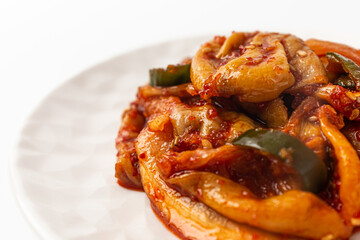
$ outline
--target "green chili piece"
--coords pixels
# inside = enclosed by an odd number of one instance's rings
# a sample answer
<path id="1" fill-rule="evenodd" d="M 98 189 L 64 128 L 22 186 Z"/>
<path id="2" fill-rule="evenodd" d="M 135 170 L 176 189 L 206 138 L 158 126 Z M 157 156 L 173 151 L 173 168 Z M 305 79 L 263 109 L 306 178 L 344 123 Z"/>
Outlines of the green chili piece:
<path id="1" fill-rule="evenodd" d="M 298 139 L 281 131 L 265 129 L 251 129 L 241 135 L 231 143 L 235 145 L 254 148 L 260 150 L 264 155 L 269 154 L 278 158 L 284 162 L 289 163 L 300 175 L 302 179 L 302 190 L 317 193 L 324 187 L 327 181 L 327 168 L 324 162 L 319 159 L 316 154 Z"/>
<path id="2" fill-rule="evenodd" d="M 349 77 L 354 81 L 356 86 L 356 90 L 359 90 L 360 88 L 360 68 L 355 62 L 350 59 L 343 56 L 337 53 L 333 52 L 327 52 L 326 55 L 330 63 L 340 64 L 344 71 L 349 74 Z"/>
<path id="3" fill-rule="evenodd" d="M 150 85 L 154 87 L 164 87 L 178 85 L 185 83 L 190 82 L 190 64 L 185 64 L 183 65 L 168 65 L 166 69 L 161 68 L 151 69 L 150 70 Z"/>
<path id="4" fill-rule="evenodd" d="M 347 89 L 354 90 L 356 90 L 356 86 L 355 82 L 348 76 L 346 75 L 342 75 L 337 79 L 335 80 L 333 84 L 338 85 Z"/>

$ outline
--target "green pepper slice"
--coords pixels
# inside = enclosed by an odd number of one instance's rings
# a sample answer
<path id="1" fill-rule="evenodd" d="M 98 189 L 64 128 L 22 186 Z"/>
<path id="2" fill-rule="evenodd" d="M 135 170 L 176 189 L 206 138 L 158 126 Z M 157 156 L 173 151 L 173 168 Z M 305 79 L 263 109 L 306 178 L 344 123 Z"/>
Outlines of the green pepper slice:
<path id="1" fill-rule="evenodd" d="M 345 75 L 341 75 L 340 77 L 333 82 L 333 84 L 338 85 L 344 88 L 351 90 L 356 90 L 356 85 L 355 83 L 349 76 Z"/>
<path id="2" fill-rule="evenodd" d="M 166 69 L 160 68 L 150 69 L 150 85 L 154 87 L 165 87 L 183 84 L 189 82 L 190 82 L 190 64 L 185 64 L 181 65 L 168 65 Z"/>
<path id="3" fill-rule="evenodd" d="M 347 73 L 348 73 L 350 78 L 354 81 L 356 87 L 356 91 L 360 89 L 360 68 L 355 62 L 350 59 L 343 56 L 337 53 L 333 52 L 327 52 L 326 55 L 329 61 L 329 64 L 340 64 L 343 70 Z"/>
<path id="4" fill-rule="evenodd" d="M 290 164 L 300 175 L 302 179 L 302 190 L 317 193 L 324 187 L 327 181 L 327 168 L 324 162 L 319 159 L 316 154 L 298 139 L 281 131 L 270 129 L 251 129 L 241 135 L 232 142 L 235 145 L 254 148 L 259 150 L 263 155 L 269 154 L 278 158 L 282 161 Z"/>

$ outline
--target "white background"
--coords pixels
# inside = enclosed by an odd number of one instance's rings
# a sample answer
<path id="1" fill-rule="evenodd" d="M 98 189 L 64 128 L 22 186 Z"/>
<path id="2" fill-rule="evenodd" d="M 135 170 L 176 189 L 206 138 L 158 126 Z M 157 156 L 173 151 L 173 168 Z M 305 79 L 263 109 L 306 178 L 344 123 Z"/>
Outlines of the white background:
<path id="1" fill-rule="evenodd" d="M 306 0 L 290 1 L 224 1 L 186 1 L 135 1 L 47 0 L 0 0 L 0 109 L 1 113 L 0 130 L 0 239 L 39 239 L 23 218 L 12 195 L 9 174 L 8 163 L 12 158 L 17 137 L 26 118 L 45 96 L 63 82 L 87 68 L 112 57 L 139 47 L 182 37 L 212 33 L 228 34 L 233 30 L 244 31 L 261 30 L 289 32 L 305 38 L 314 37 L 347 43 L 360 48 L 360 34 L 359 27 L 360 21 L 358 13 L 359 5 L 354 1 L 310 1 Z"/>

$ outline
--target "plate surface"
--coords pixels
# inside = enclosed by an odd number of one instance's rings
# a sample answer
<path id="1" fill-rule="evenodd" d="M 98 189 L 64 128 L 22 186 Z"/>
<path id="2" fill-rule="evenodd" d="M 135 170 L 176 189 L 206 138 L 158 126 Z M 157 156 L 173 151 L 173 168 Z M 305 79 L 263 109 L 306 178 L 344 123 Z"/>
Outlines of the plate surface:
<path id="1" fill-rule="evenodd" d="M 11 167 L 14 191 L 20 206 L 30 224 L 43 239 L 98 239 L 155 240 L 162 239 L 173 240 L 178 239 L 164 227 L 154 215 L 144 193 L 127 190 L 118 186 L 114 177 L 114 164 L 116 160 L 115 140 L 120 122 L 121 113 L 135 97 L 138 86 L 148 82 L 148 69 L 178 62 L 187 56 L 192 56 L 201 43 L 210 38 L 205 36 L 195 38 L 178 40 L 140 49 L 120 56 L 90 69 L 67 82 L 50 94 L 27 120 L 20 137 L 15 158 Z"/>
<path id="2" fill-rule="evenodd" d="M 148 68 L 166 66 L 170 63 L 177 63 L 187 56 L 192 56 L 196 50 L 208 37 L 199 37 L 174 41 L 140 49 L 120 56 L 90 69 L 67 82 L 50 94 L 28 119 L 20 136 L 15 158 L 12 163 L 12 178 L 16 197 L 27 219 L 43 239 L 135 239 L 177 239 L 154 216 L 145 193 L 127 190 L 118 186 L 114 177 L 114 164 L 116 160 L 115 140 L 123 111 L 135 97 L 138 86 L 146 84 L 148 80 Z"/>

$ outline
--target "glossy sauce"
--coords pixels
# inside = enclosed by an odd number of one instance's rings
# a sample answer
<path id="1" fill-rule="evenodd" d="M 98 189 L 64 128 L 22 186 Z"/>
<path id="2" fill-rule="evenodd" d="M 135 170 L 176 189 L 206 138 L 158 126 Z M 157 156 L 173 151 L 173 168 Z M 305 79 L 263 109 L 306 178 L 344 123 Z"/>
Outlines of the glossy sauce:
<path id="1" fill-rule="evenodd" d="M 356 109 L 359 111 L 360 107 L 360 103 L 356 99 L 352 99 L 346 94 L 347 90 L 337 85 L 331 93 L 330 97 L 331 101 L 331 105 L 338 111 L 343 114 L 348 118 L 352 120 L 359 121 L 360 121 L 360 115 L 359 115 L 354 119 L 351 118 L 352 115 L 354 110 Z"/>

